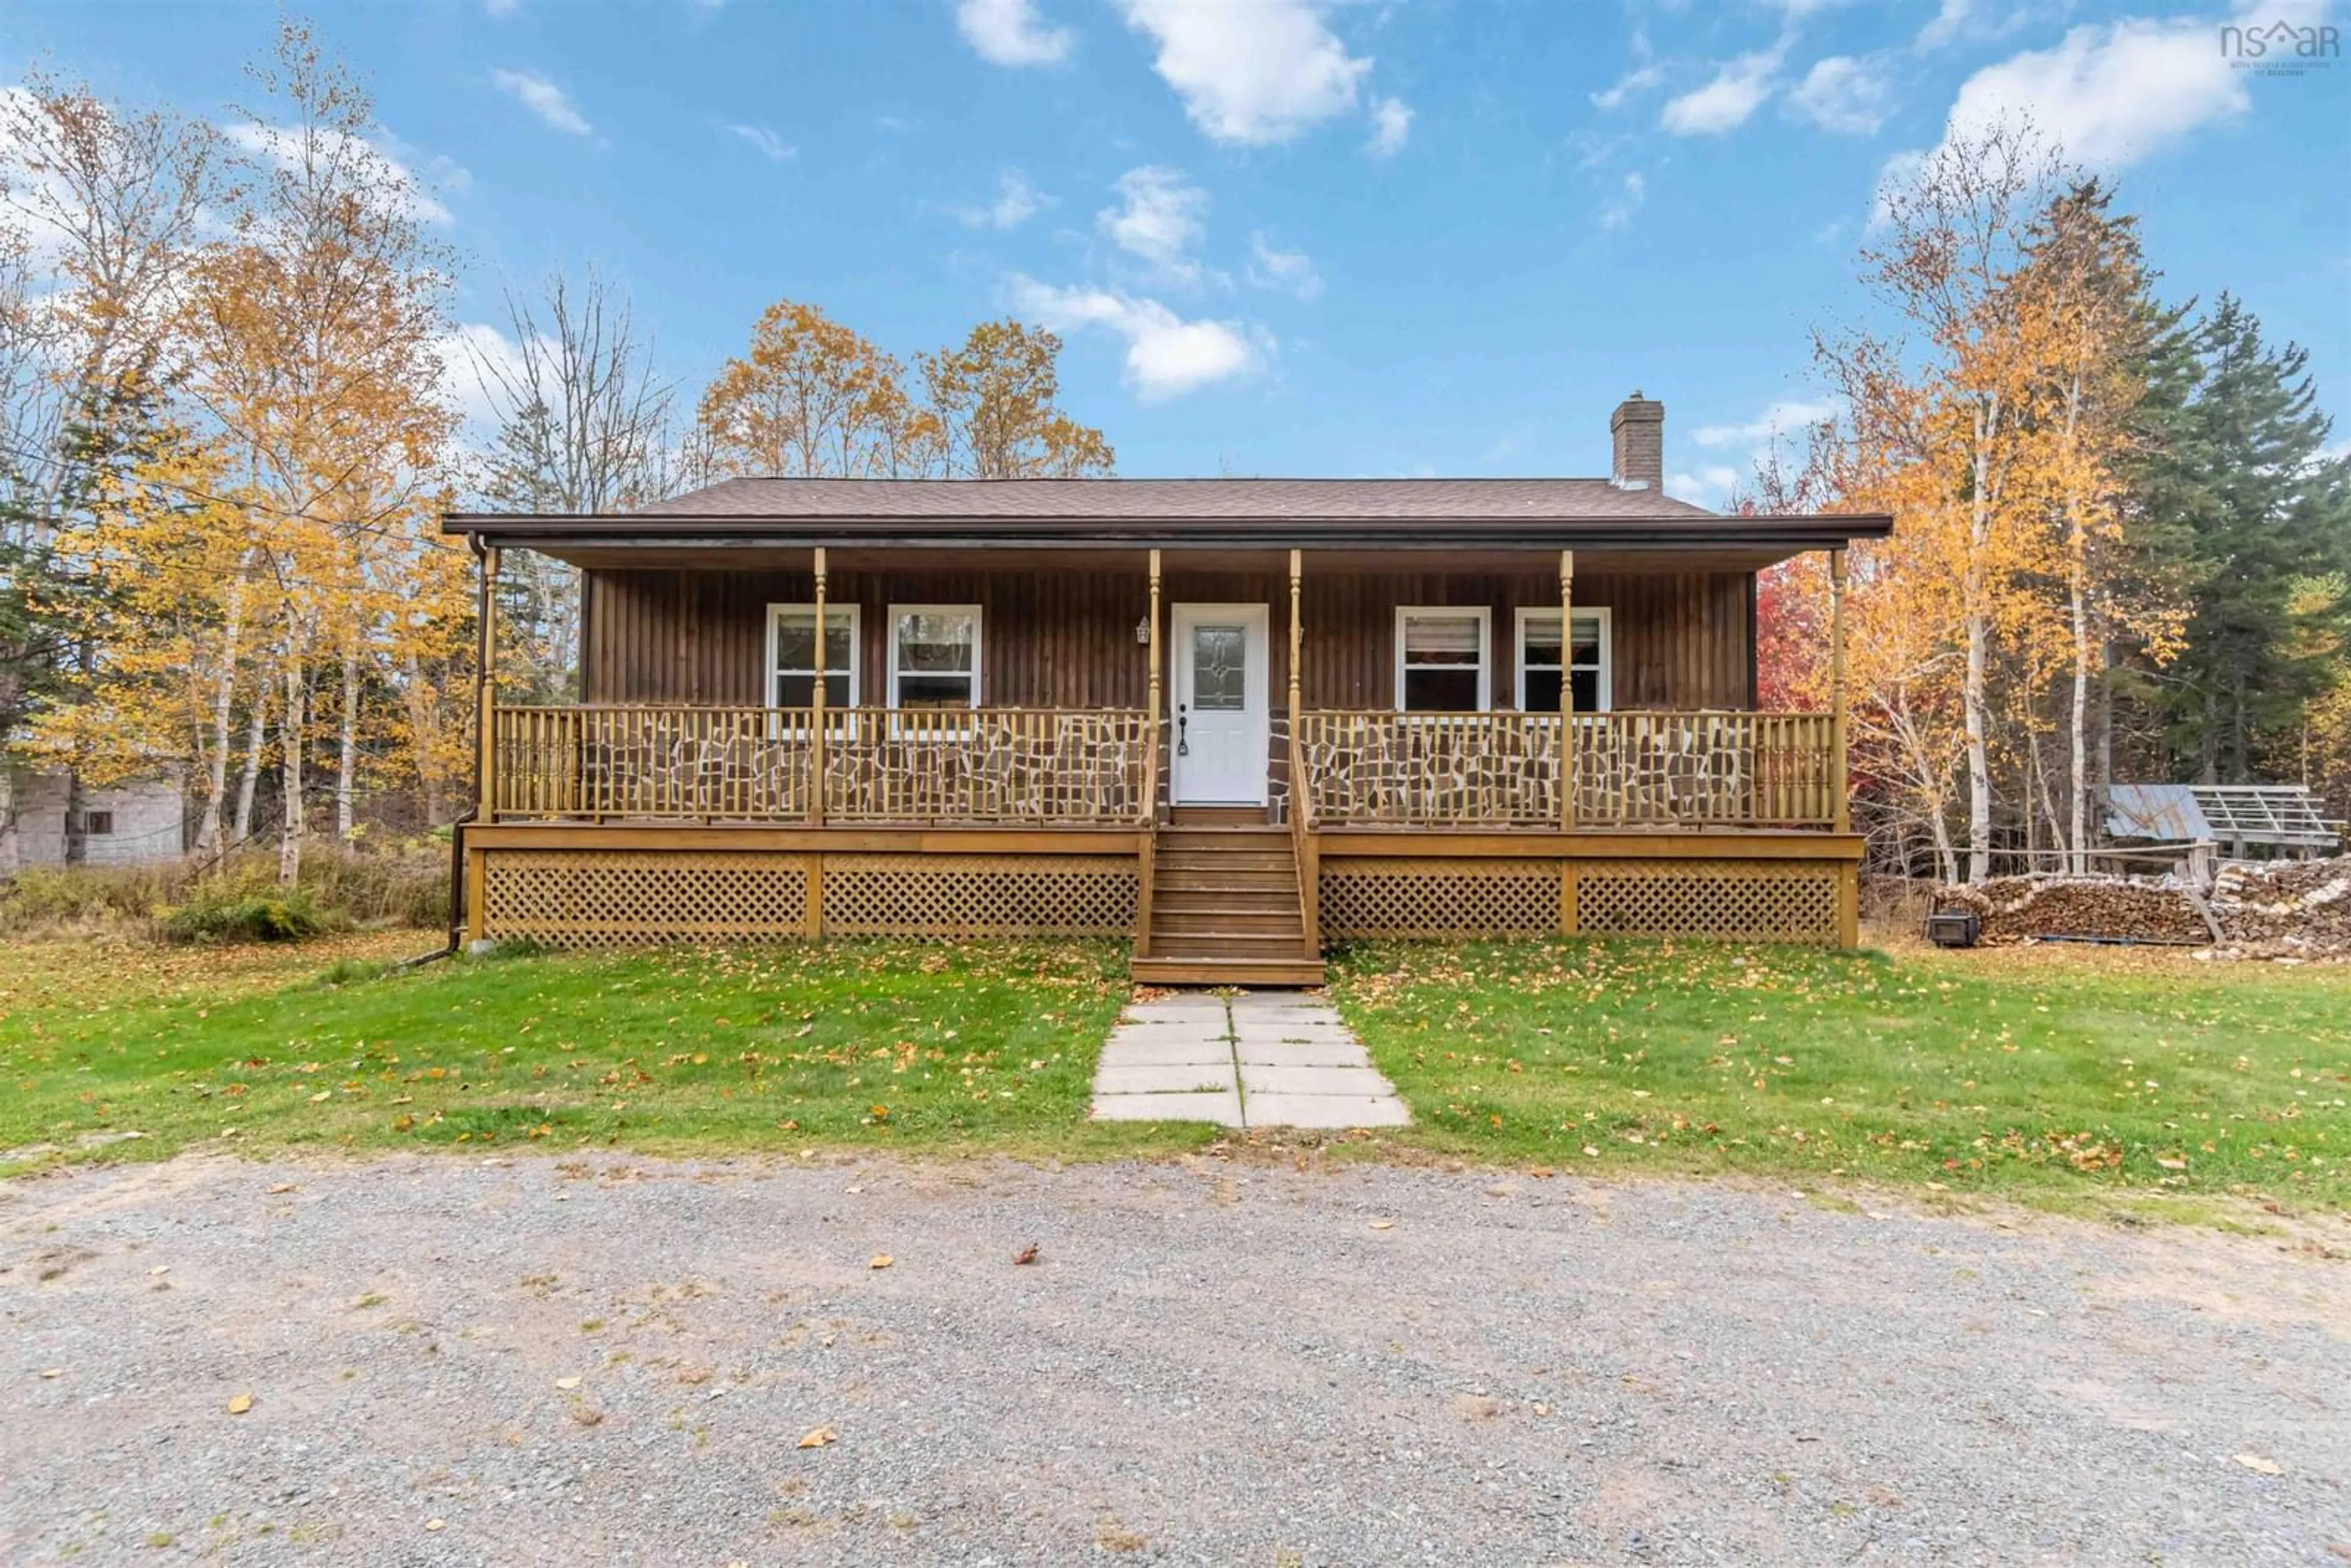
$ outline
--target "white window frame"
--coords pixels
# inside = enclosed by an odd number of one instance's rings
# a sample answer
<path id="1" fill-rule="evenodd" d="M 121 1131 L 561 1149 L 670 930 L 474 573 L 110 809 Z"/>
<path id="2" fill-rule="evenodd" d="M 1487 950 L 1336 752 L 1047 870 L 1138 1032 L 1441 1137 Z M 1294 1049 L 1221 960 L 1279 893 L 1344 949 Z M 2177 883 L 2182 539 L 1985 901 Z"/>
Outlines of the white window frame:
<path id="1" fill-rule="evenodd" d="M 812 601 L 772 602 L 768 605 L 766 647 L 765 706 L 779 708 L 779 675 L 778 652 L 780 622 L 785 612 L 806 612 L 812 617 L 816 607 Z M 828 620 L 836 612 L 845 612 L 849 619 L 848 701 L 847 707 L 858 707 L 862 693 L 862 609 L 855 601 L 826 604 Z M 820 682 L 824 672 L 814 672 Z M 831 651 L 828 645 L 826 656 L 829 662 Z"/>
<path id="2" fill-rule="evenodd" d="M 972 619 L 973 632 L 970 709 L 977 709 L 982 706 L 984 655 L 986 639 L 983 607 L 977 603 L 956 604 L 892 604 L 888 608 L 887 688 L 888 706 L 894 711 L 900 708 L 899 693 L 900 677 L 898 629 L 905 616 L 916 614 L 967 614 Z"/>
<path id="3" fill-rule="evenodd" d="M 1430 618 L 1475 619 L 1479 628 L 1478 698 L 1476 712 L 1490 711 L 1492 675 L 1491 632 L 1491 609 L 1488 606 L 1439 605 L 1396 606 L 1394 622 L 1393 696 L 1395 712 L 1409 713 L 1405 706 L 1406 653 L 1405 630 L 1408 617 Z"/>
<path id="4" fill-rule="evenodd" d="M 1597 621 L 1599 635 L 1596 679 L 1597 706 L 1576 711 L 1607 712 L 1613 710 L 1613 618 L 1609 606 L 1574 606 L 1572 612 L 1574 618 Z M 1526 632 L 1530 622 L 1558 620 L 1561 612 L 1557 608 L 1520 607 L 1516 614 L 1514 645 L 1514 692 L 1519 708 L 1526 712 Z M 1572 683 L 1573 627 L 1562 640 L 1562 682 Z"/>

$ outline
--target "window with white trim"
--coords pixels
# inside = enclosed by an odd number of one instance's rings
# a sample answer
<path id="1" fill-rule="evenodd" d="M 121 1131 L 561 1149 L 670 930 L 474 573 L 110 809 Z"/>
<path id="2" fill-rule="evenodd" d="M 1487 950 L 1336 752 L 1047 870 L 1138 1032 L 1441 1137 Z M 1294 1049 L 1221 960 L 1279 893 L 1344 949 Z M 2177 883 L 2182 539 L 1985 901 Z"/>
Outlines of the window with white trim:
<path id="1" fill-rule="evenodd" d="M 768 605 L 767 704 L 772 707 L 799 708 L 813 706 L 816 684 L 816 612 L 814 604 L 772 604 Z M 860 700 L 859 652 L 860 612 L 858 605 L 827 605 L 825 613 L 824 691 L 827 707 L 854 707 Z"/>
<path id="2" fill-rule="evenodd" d="M 981 611 L 979 605 L 894 605 L 891 607 L 891 636 L 889 649 L 890 706 L 907 709 L 946 709 L 978 707 L 981 687 Z"/>
<path id="3" fill-rule="evenodd" d="M 1396 708 L 1404 713 L 1482 711 L 1490 705 L 1489 650 L 1490 612 L 1484 607 L 1399 607 L 1395 612 Z"/>
<path id="4" fill-rule="evenodd" d="M 1562 668 L 1572 674 L 1574 708 L 1578 713 L 1608 711 L 1612 706 L 1610 648 L 1610 611 L 1605 606 L 1573 611 L 1573 640 L 1562 663 L 1560 612 L 1555 610 L 1520 609 L 1518 621 L 1517 689 L 1522 712 L 1558 712 Z"/>

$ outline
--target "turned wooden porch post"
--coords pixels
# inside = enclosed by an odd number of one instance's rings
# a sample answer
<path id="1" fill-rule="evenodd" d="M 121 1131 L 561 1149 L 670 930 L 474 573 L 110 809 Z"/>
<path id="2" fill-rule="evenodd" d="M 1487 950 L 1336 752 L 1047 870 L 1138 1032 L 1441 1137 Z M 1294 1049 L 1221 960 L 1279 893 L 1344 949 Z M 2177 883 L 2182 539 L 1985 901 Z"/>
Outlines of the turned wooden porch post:
<path id="1" fill-rule="evenodd" d="M 824 821 L 824 789 L 826 771 L 826 624 L 828 585 L 827 553 L 824 546 L 813 549 L 814 649 L 812 661 L 815 672 L 812 697 L 810 762 L 808 810 L 810 825 L 821 827 Z"/>
<path id="2" fill-rule="evenodd" d="M 1832 814 L 1834 830 L 1841 833 L 1851 831 L 1847 749 L 1847 673 L 1844 602 L 1847 581 L 1847 549 L 1840 548 L 1829 551 L 1831 621 L 1831 743 L 1834 758 Z"/>
<path id="3" fill-rule="evenodd" d="M 1292 833 L 1294 863 L 1299 882 L 1301 922 L 1309 958 L 1319 958 L 1321 952 L 1319 912 L 1319 844 L 1312 832 L 1311 783 L 1305 775 L 1302 727 L 1302 549 L 1290 551 L 1290 604 L 1287 683 L 1289 738 L 1287 811 Z"/>
<path id="4" fill-rule="evenodd" d="M 1574 707 L 1573 685 L 1573 551 L 1563 549 L 1560 557 L 1561 652 L 1559 812 L 1562 830 L 1572 829 L 1575 821 L 1573 727 Z"/>
<path id="5" fill-rule="evenodd" d="M 482 554 L 478 609 L 477 792 L 476 819 L 486 823 L 495 820 L 495 668 L 496 651 L 495 618 L 495 592 L 501 551 L 493 546 Z"/>
<path id="6" fill-rule="evenodd" d="M 1147 555 L 1147 628 L 1146 762 L 1140 813 L 1142 832 L 1138 846 L 1138 901 L 1134 946 L 1136 957 L 1150 957 L 1155 861 L 1156 811 L 1160 772 L 1161 716 L 1163 705 L 1163 648 L 1161 636 L 1162 552 L 1155 547 Z"/>
<path id="7" fill-rule="evenodd" d="M 1163 672 L 1164 657 L 1161 632 L 1162 605 L 1162 553 L 1157 548 L 1148 551 L 1148 667 L 1146 719 L 1149 742 L 1149 767 L 1142 814 L 1145 826 L 1155 825 L 1158 786 L 1161 718 L 1163 705 Z"/>
<path id="8" fill-rule="evenodd" d="M 496 646 L 495 626 L 495 588 L 499 562 L 499 550 L 494 547 L 479 549 L 480 576 L 477 602 L 476 737 L 476 799 L 472 816 L 474 821 L 486 824 L 495 821 L 495 708 L 494 674 Z M 468 941 L 486 939 L 486 857 L 484 852 L 467 847 L 464 854 L 464 921 Z M 455 829 L 460 845 L 464 843 L 464 824 Z"/>

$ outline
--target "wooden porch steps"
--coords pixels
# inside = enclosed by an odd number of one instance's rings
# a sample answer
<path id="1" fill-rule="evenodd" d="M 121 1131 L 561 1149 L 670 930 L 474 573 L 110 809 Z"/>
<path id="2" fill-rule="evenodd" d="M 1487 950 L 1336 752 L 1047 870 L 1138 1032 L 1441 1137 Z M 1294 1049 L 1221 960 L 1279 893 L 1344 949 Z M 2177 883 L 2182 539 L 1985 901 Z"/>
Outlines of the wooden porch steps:
<path id="1" fill-rule="evenodd" d="M 1166 984 L 1301 986 L 1322 984 L 1324 972 L 1317 946 L 1303 928 L 1295 852 L 1288 830 L 1268 824 L 1262 808 L 1184 808 L 1156 834 L 1148 950 L 1131 963 L 1131 975 L 1138 981 Z"/>

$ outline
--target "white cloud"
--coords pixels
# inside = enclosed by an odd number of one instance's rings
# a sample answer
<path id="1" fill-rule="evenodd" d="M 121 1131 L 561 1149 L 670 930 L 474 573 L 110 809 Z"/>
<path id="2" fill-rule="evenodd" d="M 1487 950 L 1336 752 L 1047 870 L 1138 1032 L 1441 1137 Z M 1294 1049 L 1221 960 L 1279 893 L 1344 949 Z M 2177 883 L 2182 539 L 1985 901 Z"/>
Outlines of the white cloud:
<path id="1" fill-rule="evenodd" d="M 1014 307 L 1057 331 L 1102 327 L 1125 340 L 1124 379 L 1141 399 L 1154 402 L 1252 373 L 1260 368 L 1270 344 L 1261 332 L 1236 323 L 1208 319 L 1186 320 L 1157 301 L 1095 288 L 1053 287 L 1018 274 L 1007 280 Z"/>
<path id="2" fill-rule="evenodd" d="M 1019 171 L 1008 171 L 1000 176 L 998 193 L 993 202 L 956 209 L 956 215 L 968 226 L 1010 230 L 1051 204 L 1051 198 L 1035 190 Z"/>
<path id="3" fill-rule="evenodd" d="M 1910 150 L 1893 154 L 1881 165 L 1873 193 L 1871 211 L 1866 227 L 1873 231 L 1878 230 L 1889 221 L 1894 198 L 1914 187 L 1926 168 L 1930 154 L 1923 151 Z"/>
<path id="4" fill-rule="evenodd" d="M 1738 448 L 1747 462 L 1744 469 L 1716 463 L 1669 476 L 1666 487 L 1668 493 L 1706 505 L 1721 505 L 1747 476 L 1776 462 L 1783 465 L 1801 461 L 1812 427 L 1842 413 L 1840 404 L 1827 400 L 1791 399 L 1771 402 L 1755 418 L 1740 423 L 1698 426 L 1689 435 L 1694 445 L 1711 450 Z"/>
<path id="5" fill-rule="evenodd" d="M 1067 27 L 1045 27 L 1032 0 L 957 0 L 956 18 L 958 30 L 977 53 L 994 64 L 1014 68 L 1056 64 L 1069 57 L 1075 37 Z"/>
<path id="6" fill-rule="evenodd" d="M 1188 183 L 1178 170 L 1148 164 L 1128 171 L 1114 183 L 1123 204 L 1099 213 L 1097 226 L 1121 248 L 1152 264 L 1158 272 L 1188 282 L 1197 282 L 1200 268 L 1186 253 L 1205 236 L 1205 215 L 1208 204 L 1207 193 Z"/>
<path id="7" fill-rule="evenodd" d="M 517 385 L 525 366 L 522 347 L 494 324 L 461 323 L 441 336 L 436 344 L 442 364 L 441 389 L 444 402 L 459 412 L 464 421 L 463 441 L 469 446 L 486 453 L 496 442 L 501 409 L 496 392 L 501 378 Z"/>
<path id="8" fill-rule="evenodd" d="M 1311 0 L 1122 0 L 1129 25 L 1152 36 L 1158 47 L 1154 68 L 1184 101 L 1188 117 L 1212 140 L 1238 143 L 1271 143 L 1288 141 L 1308 127 L 1353 110 L 1372 60 L 1350 56 Z"/>
<path id="9" fill-rule="evenodd" d="M 1740 483 L 1741 475 L 1739 470 L 1728 466 L 1709 465 L 1696 472 L 1679 471 L 1668 476 L 1664 488 L 1670 497 L 1702 506 L 1720 505 Z"/>
<path id="10" fill-rule="evenodd" d="M 1397 99 L 1391 97 L 1379 100 L 1373 108 L 1374 132 L 1367 147 L 1374 156 L 1385 158 L 1393 155 L 1403 148 L 1408 136 L 1415 111 Z"/>
<path id="11" fill-rule="evenodd" d="M 1883 125 L 1893 94 L 1893 84 L 1882 67 L 1873 60 L 1846 56 L 1831 56 L 1817 61 L 1790 94 L 1789 104 L 1802 117 L 1828 131 L 1858 135 L 1872 135 Z"/>
<path id="12" fill-rule="evenodd" d="M 729 122 L 724 127 L 730 133 L 751 145 L 764 157 L 772 162 L 785 162 L 796 156 L 798 149 L 768 128 L 758 124 Z"/>
<path id="13" fill-rule="evenodd" d="M 1602 209 L 1600 223 L 1603 229 L 1614 229 L 1625 226 L 1642 204 L 1646 195 L 1646 178 L 1639 171 L 1626 172 L 1615 197 Z"/>
<path id="14" fill-rule="evenodd" d="M 520 0 L 483 0 L 483 7 L 485 14 L 493 18 L 503 19 L 517 14 L 520 8 Z"/>
<path id="15" fill-rule="evenodd" d="M 543 76 L 534 72 L 495 69 L 491 73 L 494 85 L 519 101 L 549 127 L 569 134 L 589 135 L 593 129 L 560 88 Z"/>
<path id="16" fill-rule="evenodd" d="M 1741 126 L 1769 97 L 1782 57 L 1781 47 L 1743 55 L 1724 64 L 1712 79 L 1701 87 L 1667 101 L 1660 116 L 1660 124 L 1671 133 L 1682 135 L 1723 133 Z"/>
<path id="17" fill-rule="evenodd" d="M 1305 252 L 1277 249 L 1260 230 L 1250 235 L 1251 260 L 1247 276 L 1251 283 L 1259 287 L 1285 291 L 1306 302 L 1320 297 L 1324 282 Z"/>
<path id="18" fill-rule="evenodd" d="M 1970 21 L 1975 8 L 1974 0 L 1940 0 L 1938 14 L 1923 26 L 1914 41 L 1914 47 L 1922 51 L 1936 49 L 1956 38 Z"/>
<path id="19" fill-rule="evenodd" d="M 339 131 L 315 131 L 317 155 L 329 159 L 350 156 L 372 179 L 385 200 L 404 208 L 407 215 L 419 223 L 447 225 L 454 221 L 453 214 L 402 160 L 377 145 L 350 138 Z M 290 126 L 264 126 L 245 122 L 225 128 L 225 140 L 246 153 L 283 168 L 293 166 L 301 157 L 301 132 Z M 467 171 L 438 159 L 434 166 L 441 183 L 460 192 L 471 184 Z"/>
<path id="20" fill-rule="evenodd" d="M 2210 123 L 2242 114 L 2250 103 L 2242 77 L 2220 51 L 2217 24 L 2199 18 L 2159 21 L 2134 19 L 2074 27 L 2054 47 L 2023 53 L 1979 70 L 1961 86 L 1949 118 L 1953 131 L 1977 131 L 2004 116 L 2028 115 L 2036 128 L 2057 141 L 2070 159 L 2108 169 L 2132 162 Z"/>
<path id="21" fill-rule="evenodd" d="M 1757 418 L 1742 423 L 1706 425 L 1694 428 L 1689 436 L 1694 444 L 1709 448 L 1765 443 L 1798 435 L 1822 421 L 1834 416 L 1841 411 L 1835 402 L 1819 400 L 1782 400 L 1769 404 Z"/>
<path id="22" fill-rule="evenodd" d="M 1588 95 L 1593 106 L 1604 111 L 1612 111 L 1621 107 L 1628 98 L 1655 87 L 1662 80 L 1664 74 L 1662 66 L 1652 63 L 1630 70 L 1608 89 Z"/>

